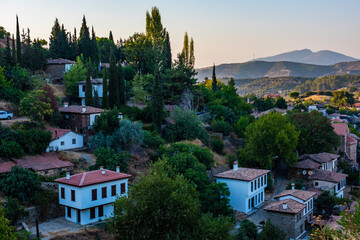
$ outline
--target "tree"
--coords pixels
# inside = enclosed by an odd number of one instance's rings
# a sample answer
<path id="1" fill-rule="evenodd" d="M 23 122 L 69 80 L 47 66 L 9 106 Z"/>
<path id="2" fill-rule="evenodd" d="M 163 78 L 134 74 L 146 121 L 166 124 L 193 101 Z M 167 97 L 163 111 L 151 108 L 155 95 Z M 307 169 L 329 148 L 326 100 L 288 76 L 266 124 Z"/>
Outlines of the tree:
<path id="1" fill-rule="evenodd" d="M 290 93 L 289 96 L 294 99 L 297 99 L 299 96 L 299 92 L 294 91 Z"/>
<path id="2" fill-rule="evenodd" d="M 325 152 L 333 152 L 334 148 L 338 147 L 340 144 L 340 138 L 334 131 L 330 120 L 317 111 L 311 111 L 310 113 L 306 112 L 293 112 L 287 116 L 290 121 L 300 133 L 299 137 L 299 141 L 297 149 L 300 155 L 305 154 L 311 154 Z"/>
<path id="3" fill-rule="evenodd" d="M 129 162 L 130 155 L 128 152 L 124 151 L 118 153 L 114 150 L 108 147 L 109 148 L 100 147 L 95 151 L 96 161 L 94 168 L 97 169 L 102 165 L 105 169 L 109 169 L 115 171 L 117 166 L 119 166 L 121 170 L 121 172 L 127 172 L 128 167 L 127 164 L 128 160 Z"/>
<path id="4" fill-rule="evenodd" d="M 99 62 L 99 55 L 97 43 L 96 37 L 93 25 L 92 27 L 92 31 L 91 46 L 91 59 L 95 62 L 93 63 L 98 64 Z"/>
<path id="5" fill-rule="evenodd" d="M 67 32 L 63 24 L 60 28 L 60 24 L 57 18 L 56 18 L 50 35 L 49 52 L 50 57 L 55 58 L 60 58 L 73 59 L 73 54 L 71 48 L 71 42 L 69 41 Z"/>
<path id="6" fill-rule="evenodd" d="M 119 94 L 119 103 L 118 107 L 125 105 L 126 101 L 126 93 L 125 82 L 123 74 L 123 67 L 122 67 L 120 62 L 119 61 L 117 71 L 117 75 L 118 81 L 117 79 L 118 84 Z"/>
<path id="7" fill-rule="evenodd" d="M 8 197 L 6 202 L 5 205 L 5 217 L 9 220 L 12 225 L 16 226 L 18 220 L 22 218 L 23 217 L 28 216 L 28 211 L 24 209 L 24 207 L 20 205 L 18 200 L 10 197 Z"/>
<path id="8" fill-rule="evenodd" d="M 114 109 L 106 111 L 101 113 L 100 116 L 95 119 L 94 128 L 95 132 L 101 132 L 106 135 L 108 135 L 114 133 L 120 126 L 119 116 L 119 112 L 116 107 Z"/>
<path id="9" fill-rule="evenodd" d="M 78 42 L 79 50 L 82 55 L 83 53 L 84 59 L 87 59 L 92 56 L 93 51 L 92 50 L 92 44 L 90 38 L 89 27 L 88 29 L 85 16 L 84 14 L 82 21 L 82 25 L 80 30 L 80 34 Z"/>
<path id="10" fill-rule="evenodd" d="M 65 94 L 74 98 L 78 98 L 79 94 L 77 82 L 81 81 L 85 81 L 87 76 L 87 69 L 86 69 L 80 56 L 78 56 L 77 59 L 77 64 L 74 64 L 69 71 L 64 74 L 65 82 Z"/>
<path id="11" fill-rule="evenodd" d="M 251 120 L 249 116 L 240 116 L 238 120 L 234 123 L 234 127 L 233 127 L 235 132 L 238 137 L 243 138 L 245 133 L 246 128 L 251 122 Z"/>
<path id="12" fill-rule="evenodd" d="M 353 105 L 355 101 L 353 95 L 345 90 L 341 90 L 337 91 L 334 91 L 333 93 L 333 97 L 331 100 L 332 103 L 337 106 L 342 107 L 346 107 L 351 106 Z"/>
<path id="13" fill-rule="evenodd" d="M 323 191 L 315 201 L 315 204 L 316 210 L 318 214 L 330 216 L 332 214 L 334 205 L 336 204 L 335 198 L 336 197 L 329 192 L 331 191 Z"/>
<path id="14" fill-rule="evenodd" d="M 280 229 L 278 225 L 273 225 L 269 219 L 265 222 L 265 224 L 262 231 L 258 235 L 257 240 L 285 240 L 286 234 L 283 230 Z"/>
<path id="15" fill-rule="evenodd" d="M 90 78 L 90 74 L 89 70 L 87 70 L 87 74 L 85 88 L 85 105 L 88 106 L 94 106 L 93 91 L 92 84 Z"/>
<path id="16" fill-rule="evenodd" d="M 182 50 L 185 60 L 185 61 L 188 65 L 189 61 L 189 41 L 188 34 L 189 33 L 185 32 L 183 46 L 183 50 Z"/>
<path id="17" fill-rule="evenodd" d="M 19 132 L 21 136 L 21 140 L 20 143 L 26 153 L 34 155 L 35 154 L 40 154 L 44 153 L 46 149 L 49 145 L 51 141 L 52 137 L 51 133 L 49 131 L 45 131 L 40 129 L 31 128 L 33 129 L 24 130 L 20 130 Z"/>
<path id="18" fill-rule="evenodd" d="M 215 63 L 213 66 L 212 81 L 212 91 L 215 92 L 216 92 L 217 88 L 217 81 L 215 71 Z"/>
<path id="19" fill-rule="evenodd" d="M 45 99 L 45 92 L 42 90 L 37 90 L 27 93 L 26 95 L 20 102 L 19 110 L 20 114 L 24 115 L 28 117 L 32 120 L 39 121 L 43 121 L 45 117 L 49 118 L 51 115 L 53 111 L 51 107 L 50 103 L 45 102 L 41 101 L 41 99 Z"/>
<path id="20" fill-rule="evenodd" d="M 55 95 L 54 90 L 53 88 L 46 84 L 46 85 L 41 88 L 42 91 L 44 91 L 44 97 L 39 99 L 43 102 L 47 103 L 51 104 L 50 105 L 51 110 L 54 112 L 59 110 L 58 100 Z"/>
<path id="21" fill-rule="evenodd" d="M 190 39 L 189 54 L 189 65 L 192 67 L 196 66 L 195 65 L 195 60 L 194 47 L 194 43 L 193 38 Z"/>
<path id="22" fill-rule="evenodd" d="M 12 35 L 12 56 L 13 60 L 12 60 L 15 65 L 16 63 L 16 51 L 15 42 L 15 38 L 13 34 Z"/>
<path id="23" fill-rule="evenodd" d="M 109 40 L 113 43 L 114 43 L 112 31 L 110 31 L 109 34 Z"/>
<path id="24" fill-rule="evenodd" d="M 115 58 L 114 54 L 111 52 L 110 56 L 110 60 L 109 79 L 109 104 L 110 108 L 121 105 L 119 103 L 119 93 L 118 74 Z"/>
<path id="25" fill-rule="evenodd" d="M 6 218 L 5 217 L 5 212 L 4 208 L 3 208 L 0 203 L 0 230 L 1 234 L 0 236 L 0 240 L 16 240 L 18 239 L 15 232 L 15 228 L 11 227 L 10 225 L 10 221 Z"/>
<path id="26" fill-rule="evenodd" d="M 164 117 L 163 110 L 164 105 L 163 101 L 162 86 L 162 79 L 160 79 L 160 76 L 158 72 L 156 72 L 152 91 L 152 100 L 151 104 L 152 110 L 152 118 L 156 131 L 160 132 L 161 128 L 161 125 Z"/>
<path id="27" fill-rule="evenodd" d="M 154 82 L 154 76 L 151 74 L 142 75 L 138 74 L 134 77 L 133 82 L 133 91 L 134 97 L 136 102 L 142 103 L 146 103 L 147 100 L 150 95 L 146 89 L 146 88 L 150 88 L 147 86 L 151 84 Z"/>
<path id="28" fill-rule="evenodd" d="M 18 17 L 16 14 L 16 62 L 20 64 L 21 62 L 21 53 L 22 55 L 21 48 L 21 42 L 20 35 L 19 24 Z"/>
<path id="29" fill-rule="evenodd" d="M 103 71 L 103 87 L 102 108 L 104 109 L 108 109 L 109 107 L 109 103 L 108 88 L 108 84 L 106 68 L 104 68 Z"/>
<path id="30" fill-rule="evenodd" d="M 164 68 L 167 69 L 171 69 L 172 63 L 172 59 L 171 48 L 169 34 L 170 33 L 166 32 L 165 39 L 165 49 L 164 47 L 165 55 Z"/>
<path id="31" fill-rule="evenodd" d="M 257 226 L 251 221 L 247 219 L 245 219 L 240 222 L 240 224 L 239 233 L 237 237 L 237 239 L 242 240 L 255 240 L 257 239 L 258 231 Z"/>
<path id="32" fill-rule="evenodd" d="M 278 156 L 277 162 L 284 160 L 290 167 L 297 162 L 296 148 L 298 143 L 299 132 L 295 128 L 287 119 L 287 118 L 279 113 L 272 112 L 263 116 L 262 116 L 256 121 L 248 125 L 245 132 L 245 147 L 240 150 L 241 155 L 248 166 L 259 166 L 263 168 L 269 168 L 273 161 L 275 156 Z"/>
<path id="33" fill-rule="evenodd" d="M 25 203 L 31 203 L 35 198 L 35 193 L 41 190 L 41 183 L 36 173 L 16 165 L 12 167 L 10 172 L 6 176 L 5 178 L 0 181 L 0 185 L 3 192 L 8 196 L 16 198 Z"/>
<path id="34" fill-rule="evenodd" d="M 8 34 L 6 37 L 6 44 L 5 59 L 7 65 L 9 66 L 13 66 L 15 63 L 13 62 L 13 58 L 11 54 L 10 41 L 10 37 Z"/>
<path id="35" fill-rule="evenodd" d="M 287 105 L 286 100 L 282 97 L 278 97 L 277 99 L 276 97 L 275 103 L 275 107 L 282 109 L 287 109 Z"/>

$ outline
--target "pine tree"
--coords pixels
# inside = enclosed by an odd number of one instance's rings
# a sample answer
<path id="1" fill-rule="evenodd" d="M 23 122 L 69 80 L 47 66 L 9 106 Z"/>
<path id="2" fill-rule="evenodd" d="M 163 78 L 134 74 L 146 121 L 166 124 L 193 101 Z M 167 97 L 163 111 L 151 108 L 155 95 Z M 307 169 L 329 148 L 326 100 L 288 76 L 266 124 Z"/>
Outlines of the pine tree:
<path id="1" fill-rule="evenodd" d="M 24 40 L 23 51 L 21 61 L 21 65 L 26 68 L 33 70 L 33 55 L 31 47 L 30 32 L 30 31 L 31 30 L 27 29 L 26 39 L 24 33 Z"/>
<path id="2" fill-rule="evenodd" d="M 189 62 L 189 41 L 188 34 L 186 31 L 184 37 L 183 49 L 183 53 L 185 60 L 186 64 L 190 63 Z"/>
<path id="3" fill-rule="evenodd" d="M 107 77 L 106 68 L 103 68 L 103 92 L 102 97 L 103 95 L 102 100 L 102 108 L 104 109 L 108 109 L 109 107 L 109 103 L 108 88 L 108 84 Z"/>
<path id="4" fill-rule="evenodd" d="M 91 57 L 95 64 L 98 65 L 99 61 L 99 56 L 97 42 L 96 37 L 93 26 L 92 28 L 92 33 L 91 46 L 92 54 L 91 52 Z"/>
<path id="5" fill-rule="evenodd" d="M 109 86 L 108 84 L 109 90 L 109 107 L 112 108 L 119 105 L 118 103 L 119 95 L 119 91 L 117 79 L 117 69 L 115 57 L 111 49 L 110 56 L 110 60 L 109 79 Z"/>
<path id="6" fill-rule="evenodd" d="M 60 27 L 60 24 L 57 18 L 56 18 L 53 25 L 49 40 L 50 40 L 49 45 L 49 51 L 50 57 L 55 58 L 67 58 L 74 59 L 75 57 L 73 50 L 71 48 L 71 39 L 68 38 L 68 34 L 63 24 Z"/>
<path id="7" fill-rule="evenodd" d="M 235 83 L 233 78 L 231 77 L 228 83 L 228 87 L 229 86 L 233 88 L 235 88 Z"/>
<path id="8" fill-rule="evenodd" d="M 215 63 L 213 66 L 212 81 L 212 88 L 213 92 L 216 92 L 217 88 L 217 81 L 215 71 Z"/>
<path id="9" fill-rule="evenodd" d="M 92 84 L 90 78 L 90 72 L 91 71 L 87 70 L 87 75 L 85 89 L 85 105 L 88 106 L 94 106 L 94 102 L 92 88 Z"/>
<path id="10" fill-rule="evenodd" d="M 189 54 L 189 63 L 190 67 L 192 67 L 193 68 L 195 64 L 194 46 L 194 42 L 192 37 L 190 41 Z"/>
<path id="11" fill-rule="evenodd" d="M 21 46 L 20 33 L 19 26 L 18 17 L 16 14 L 16 62 L 19 63 L 21 62 Z"/>
<path id="12" fill-rule="evenodd" d="M 12 55 L 13 61 L 12 59 L 13 64 L 16 64 L 16 54 L 15 39 L 13 34 L 12 37 Z"/>
<path id="13" fill-rule="evenodd" d="M 6 40 L 6 45 L 5 56 L 6 64 L 9 66 L 13 66 L 13 59 L 11 54 L 10 41 L 10 37 L 11 36 L 7 35 Z"/>
<path id="14" fill-rule="evenodd" d="M 110 31 L 109 36 L 109 40 L 114 44 L 113 36 L 112 31 Z"/>
<path id="15" fill-rule="evenodd" d="M 117 74 L 119 90 L 119 106 L 117 107 L 120 107 L 120 105 L 125 105 L 126 101 L 126 96 L 125 81 L 124 79 L 122 67 L 120 61 L 118 64 L 118 70 Z"/>
<path id="16" fill-rule="evenodd" d="M 92 51 L 91 52 L 92 47 L 91 46 L 91 42 L 89 33 L 89 29 L 87 26 L 85 15 L 83 16 L 82 25 L 80 31 L 80 35 L 78 43 L 80 53 L 82 53 L 84 57 L 84 59 L 87 59 L 92 56 L 91 55 Z"/>
<path id="17" fill-rule="evenodd" d="M 164 51 L 165 49 L 165 55 L 164 68 L 167 69 L 171 69 L 172 62 L 171 47 L 170 43 L 169 34 L 170 33 L 166 32 L 165 41 L 165 46 Z"/>
<path id="18" fill-rule="evenodd" d="M 153 84 L 152 95 L 152 101 L 151 105 L 152 109 L 152 116 L 153 124 L 155 127 L 156 131 L 160 132 L 161 130 L 161 126 L 163 119 L 163 106 L 164 108 L 162 89 L 162 80 L 160 79 L 160 75 L 158 71 L 156 71 L 155 75 L 155 79 Z"/>

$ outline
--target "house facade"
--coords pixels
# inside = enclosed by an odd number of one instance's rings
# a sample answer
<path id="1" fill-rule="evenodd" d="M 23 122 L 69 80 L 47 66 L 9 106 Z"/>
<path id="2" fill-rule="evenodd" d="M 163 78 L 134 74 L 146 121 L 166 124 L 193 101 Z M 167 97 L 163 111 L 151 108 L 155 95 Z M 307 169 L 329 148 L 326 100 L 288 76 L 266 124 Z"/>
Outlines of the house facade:
<path id="1" fill-rule="evenodd" d="M 101 102 L 103 95 L 103 79 L 101 78 L 94 78 L 96 79 L 91 78 L 92 90 L 92 94 L 94 98 L 96 94 L 99 100 L 98 104 L 102 105 L 101 104 Z M 79 97 L 81 100 L 81 104 L 84 105 L 85 105 L 85 97 L 86 81 L 81 81 L 76 84 L 78 84 L 79 92 Z"/>
<path id="2" fill-rule="evenodd" d="M 69 106 L 65 103 L 64 107 L 59 109 L 63 117 L 62 128 L 71 129 L 73 133 L 78 133 L 84 136 L 83 142 L 85 146 L 88 142 L 88 137 L 94 134 L 93 127 L 95 122 L 95 118 L 99 116 L 105 110 L 98 108 L 86 106 Z"/>
<path id="3" fill-rule="evenodd" d="M 240 212 L 249 213 L 264 202 L 265 198 L 265 189 L 267 185 L 267 175 L 270 171 L 269 170 L 246 168 L 239 168 L 237 160 L 234 164 L 233 169 L 215 175 L 216 182 L 221 183 L 225 183 L 229 187 L 230 193 L 230 203 L 232 208 Z"/>
<path id="4" fill-rule="evenodd" d="M 46 152 L 55 151 L 60 151 L 72 149 L 81 148 L 84 146 L 84 140 L 83 142 L 84 136 L 73 132 L 69 129 L 51 128 L 46 129 L 51 132 L 52 136 L 52 140 L 46 150 Z"/>
<path id="5" fill-rule="evenodd" d="M 58 58 L 60 59 L 48 59 L 46 68 L 45 72 L 49 75 L 52 80 L 58 81 L 63 79 L 63 74 L 69 71 L 75 62 L 67 59 Z"/>
<path id="6" fill-rule="evenodd" d="M 102 220 L 112 216 L 114 209 L 113 204 L 118 196 L 127 196 L 128 188 L 128 179 L 132 176 L 128 174 L 122 173 L 121 174 L 118 166 L 115 172 L 110 170 L 100 168 L 99 170 L 72 175 L 67 173 L 66 177 L 54 180 L 59 184 L 59 203 L 65 207 L 65 218 L 70 221 L 84 225 Z"/>
<path id="7" fill-rule="evenodd" d="M 343 190 L 345 189 L 346 183 L 346 179 L 347 175 L 345 174 L 317 169 L 308 177 L 308 179 L 311 183 L 313 187 L 319 189 L 323 191 L 329 191 L 333 194 L 340 198 L 344 196 Z"/>
<path id="8" fill-rule="evenodd" d="M 345 123 L 335 123 L 335 122 L 331 124 L 336 134 L 341 138 L 341 143 L 340 147 L 337 149 L 337 153 L 341 151 L 345 153 L 349 161 L 350 165 L 351 165 L 356 168 L 357 168 L 357 146 L 358 142 L 355 138 L 350 132 L 348 125 Z"/>

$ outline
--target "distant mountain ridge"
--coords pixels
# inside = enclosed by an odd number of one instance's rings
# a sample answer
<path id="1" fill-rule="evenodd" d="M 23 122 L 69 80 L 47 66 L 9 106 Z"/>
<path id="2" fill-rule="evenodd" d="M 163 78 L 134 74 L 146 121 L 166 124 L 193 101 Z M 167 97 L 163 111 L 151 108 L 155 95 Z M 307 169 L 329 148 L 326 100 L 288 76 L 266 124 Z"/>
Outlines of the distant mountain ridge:
<path id="1" fill-rule="evenodd" d="M 231 77 L 235 79 L 253 79 L 267 77 L 287 77 L 291 76 L 298 77 L 318 77 L 331 75 L 354 74 L 360 74 L 360 61 L 344 62 L 326 66 L 285 61 L 276 62 L 256 61 L 251 61 L 249 62 L 241 63 L 223 64 L 216 66 L 216 74 L 217 78 L 222 78 Z M 205 68 L 195 69 L 198 73 L 196 77 L 199 81 L 203 81 L 205 77 L 212 78 L 212 67 L 207 67 Z"/>
<path id="2" fill-rule="evenodd" d="M 266 61 L 270 62 L 287 61 L 300 63 L 320 65 L 331 65 L 343 62 L 357 61 L 358 59 L 339 53 L 333 51 L 325 50 L 320 51 L 316 52 L 313 52 L 309 49 L 304 49 L 300 50 L 297 50 L 284 53 L 273 56 L 255 59 L 255 61 Z"/>

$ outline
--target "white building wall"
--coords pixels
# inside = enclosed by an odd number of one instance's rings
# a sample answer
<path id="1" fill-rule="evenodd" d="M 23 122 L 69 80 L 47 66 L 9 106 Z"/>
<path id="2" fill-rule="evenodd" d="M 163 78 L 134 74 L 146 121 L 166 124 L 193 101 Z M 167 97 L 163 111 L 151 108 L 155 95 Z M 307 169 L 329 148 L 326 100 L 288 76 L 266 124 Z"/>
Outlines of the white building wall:
<path id="1" fill-rule="evenodd" d="M 101 84 L 92 84 L 92 93 L 94 98 L 94 92 L 97 92 L 99 98 L 102 98 L 103 96 L 103 85 Z M 80 84 L 78 85 L 79 91 L 79 98 L 85 98 L 85 91 L 83 91 L 83 86 L 85 86 L 85 84 Z"/>
<path id="2" fill-rule="evenodd" d="M 90 114 L 90 126 L 94 125 L 96 116 L 100 116 L 100 113 L 95 113 L 97 114 Z"/>
<path id="3" fill-rule="evenodd" d="M 80 148 L 84 146 L 83 141 L 83 136 L 79 134 L 77 134 L 73 132 L 68 132 L 59 138 L 52 141 L 50 143 L 47 149 L 46 148 L 46 152 L 52 151 L 56 151 L 56 150 L 60 151 L 77 148 Z M 76 144 L 73 144 L 73 139 L 75 139 Z M 63 141 L 64 145 L 60 145 Z"/>
<path id="4" fill-rule="evenodd" d="M 74 64 L 65 64 L 65 72 L 71 71 L 70 70 L 73 65 Z"/>

